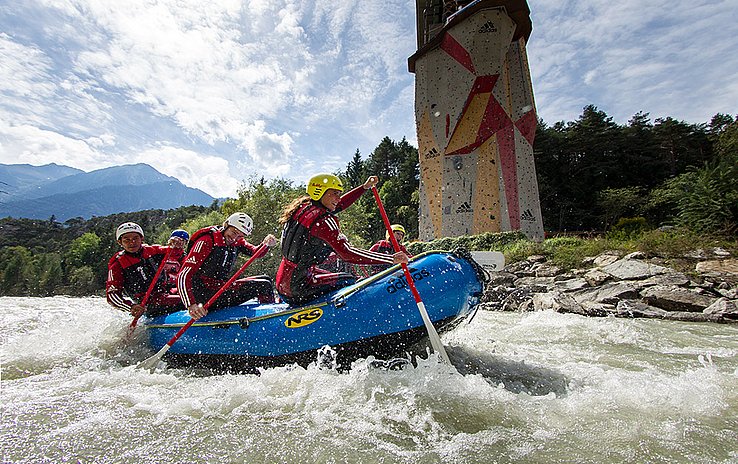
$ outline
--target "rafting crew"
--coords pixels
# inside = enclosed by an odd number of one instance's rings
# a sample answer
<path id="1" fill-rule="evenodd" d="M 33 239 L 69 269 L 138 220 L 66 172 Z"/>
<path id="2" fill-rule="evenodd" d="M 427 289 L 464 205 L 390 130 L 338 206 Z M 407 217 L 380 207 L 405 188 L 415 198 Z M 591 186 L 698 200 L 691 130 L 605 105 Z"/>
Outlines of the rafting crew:
<path id="1" fill-rule="evenodd" d="M 177 278 L 180 299 L 193 319 L 199 319 L 211 311 L 230 306 L 234 306 L 256 297 L 260 303 L 271 303 L 275 301 L 272 279 L 265 275 L 237 279 L 229 286 L 208 309 L 202 306 L 220 290 L 233 274 L 238 255 L 243 254 L 259 258 L 265 256 L 271 246 L 276 245 L 276 238 L 271 233 L 264 237 L 259 248 L 244 239 L 253 232 L 253 219 L 241 211 L 229 216 L 221 226 L 211 226 L 199 230 L 192 235 L 187 255 Z"/>
<path id="2" fill-rule="evenodd" d="M 337 214 L 356 202 L 364 192 L 375 186 L 379 179 L 375 176 L 370 176 L 365 183 L 343 194 L 343 183 L 337 176 L 330 174 L 318 174 L 310 179 L 306 188 L 307 195 L 299 197 L 285 207 L 279 220 L 283 227 L 281 242 L 282 259 L 276 277 L 277 290 L 283 300 L 292 305 L 302 304 L 337 289 L 355 283 L 357 278 L 350 273 L 340 272 L 331 272 L 321 267 L 332 252 L 341 260 L 348 263 L 366 265 L 408 263 L 407 253 L 399 252 L 389 255 L 353 247 L 341 231 Z"/>
<path id="3" fill-rule="evenodd" d="M 106 297 L 109 304 L 116 308 L 130 313 L 136 318 L 145 313 L 152 316 L 177 311 L 184 309 L 176 290 L 172 291 L 171 281 L 168 284 L 166 275 L 162 272 L 144 305 L 143 300 L 163 260 L 167 259 L 166 265 L 178 269 L 181 258 L 184 254 L 184 242 L 171 241 L 169 246 L 143 244 L 144 233 L 140 225 L 133 222 L 126 222 L 119 225 L 116 231 L 116 240 L 123 249 L 112 256 L 109 261 L 106 285 Z"/>

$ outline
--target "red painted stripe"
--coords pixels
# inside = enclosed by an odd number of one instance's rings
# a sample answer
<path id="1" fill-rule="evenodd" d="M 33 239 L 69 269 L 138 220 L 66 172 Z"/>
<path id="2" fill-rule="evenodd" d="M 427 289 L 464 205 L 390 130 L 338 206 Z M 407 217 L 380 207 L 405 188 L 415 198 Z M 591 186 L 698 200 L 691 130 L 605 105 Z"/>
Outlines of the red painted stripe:
<path id="1" fill-rule="evenodd" d="M 449 33 L 445 33 L 439 47 L 460 64 L 474 74 L 476 73 L 471 56 L 467 50 L 457 41 Z"/>
<path id="2" fill-rule="evenodd" d="M 530 111 L 524 114 L 521 118 L 516 121 L 515 125 L 523 136 L 528 142 L 531 146 L 533 145 L 535 136 L 537 123 L 537 119 L 536 114 L 534 110 L 530 110 Z"/>
<path id="3" fill-rule="evenodd" d="M 511 228 L 514 230 L 520 230 L 520 223 L 518 186 L 514 132 L 512 124 L 501 129 L 497 134 L 497 140 L 499 148 L 500 160 L 504 184 L 505 195 L 508 208 L 508 212 Z"/>
<path id="4" fill-rule="evenodd" d="M 509 116 L 501 105 L 496 99 L 493 93 L 491 95 L 479 128 L 477 139 L 480 144 L 502 129 L 512 126 L 512 121 Z"/>

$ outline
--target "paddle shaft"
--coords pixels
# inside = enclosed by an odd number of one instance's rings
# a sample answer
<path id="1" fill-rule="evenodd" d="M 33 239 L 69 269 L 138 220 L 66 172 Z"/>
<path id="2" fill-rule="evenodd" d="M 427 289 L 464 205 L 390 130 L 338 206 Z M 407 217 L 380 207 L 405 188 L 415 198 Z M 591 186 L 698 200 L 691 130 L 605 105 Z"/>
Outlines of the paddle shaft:
<path id="1" fill-rule="evenodd" d="M 438 334 L 434 327 L 415 285 L 412 276 L 406 263 L 401 263 L 406 279 L 413 295 L 430 340 L 432 349 L 439 353 L 442 360 L 448 364 L 451 364 L 448 356 L 441 342 Z M 396 252 L 400 251 L 399 244 L 391 228 L 391 225 L 378 192 L 376 186 L 372 186 L 372 191 L 376 201 L 393 247 Z"/>
<path id="2" fill-rule="evenodd" d="M 160 264 L 147 291 L 140 304 L 145 307 L 162 271 L 172 252 L 173 248 L 171 246 L 167 251 Z M 136 326 L 139 319 L 142 315 L 136 315 L 132 321 L 129 327 L 130 330 L 133 330 Z"/>

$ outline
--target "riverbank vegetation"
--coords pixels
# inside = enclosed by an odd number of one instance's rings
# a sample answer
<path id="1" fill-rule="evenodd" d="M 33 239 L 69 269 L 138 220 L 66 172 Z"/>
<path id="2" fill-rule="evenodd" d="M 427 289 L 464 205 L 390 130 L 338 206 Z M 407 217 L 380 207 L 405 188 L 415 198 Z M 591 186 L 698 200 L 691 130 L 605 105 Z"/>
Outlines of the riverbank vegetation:
<path id="1" fill-rule="evenodd" d="M 392 222 L 404 224 L 408 233 L 409 249 L 413 254 L 426 249 L 452 249 L 460 244 L 468 249 L 504 251 L 509 263 L 533 254 L 542 254 L 563 268 L 577 268 L 584 256 L 594 256 L 605 250 L 636 251 L 677 259 L 694 249 L 719 247 L 738 253 L 738 121 L 731 115 L 716 114 L 708 124 L 690 124 L 670 118 L 650 120 L 648 114 L 638 113 L 625 125 L 617 125 L 607 114 L 589 105 L 575 122 L 559 122 L 551 126 L 540 120 L 534 146 L 543 220 L 549 238 L 538 244 L 517 233 L 485 234 L 472 237 L 446 238 L 426 243 L 418 242 L 419 172 L 417 149 L 404 140 L 397 142 L 385 137 L 365 160 L 357 149 L 344 171 L 338 172 L 349 188 L 360 185 L 370 175 L 380 176 L 380 194 Z M 304 186 L 287 180 L 252 177 L 244 182 L 237 197 L 209 207 L 185 207 L 167 211 L 152 210 L 60 222 L 10 218 L 0 219 L 0 295 L 17 296 L 82 295 L 103 294 L 108 260 L 119 248 L 113 237 L 118 223 L 134 220 L 144 228 L 147 243 L 165 243 L 172 229 L 183 228 L 192 232 L 202 227 L 221 223 L 231 212 L 246 211 L 256 222 L 252 240 L 257 243 L 268 233 L 279 235 L 278 217 L 284 205 L 304 192 Z M 384 228 L 372 196 L 365 195 L 341 217 L 342 228 L 356 246 L 369 246 L 384 236 Z M 279 263 L 279 250 L 272 250 L 268 256 L 255 262 L 250 272 L 274 275 Z"/>

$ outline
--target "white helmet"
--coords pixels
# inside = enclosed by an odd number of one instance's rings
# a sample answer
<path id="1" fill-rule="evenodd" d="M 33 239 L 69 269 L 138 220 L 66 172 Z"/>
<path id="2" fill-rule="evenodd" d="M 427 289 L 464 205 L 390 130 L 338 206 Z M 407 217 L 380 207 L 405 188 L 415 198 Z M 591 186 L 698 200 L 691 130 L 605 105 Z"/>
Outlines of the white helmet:
<path id="1" fill-rule="evenodd" d="M 230 226 L 234 227 L 246 235 L 250 235 L 253 230 L 253 221 L 251 217 L 246 214 L 241 212 L 236 212 L 238 213 L 234 213 L 227 218 L 223 225 L 225 227 Z"/>
<path id="2" fill-rule="evenodd" d="M 142 228 L 138 224 L 131 222 L 126 222 L 119 225 L 116 231 L 116 240 L 119 240 L 121 236 L 127 233 L 132 232 L 136 232 L 140 234 L 143 239 L 144 233 Z"/>

